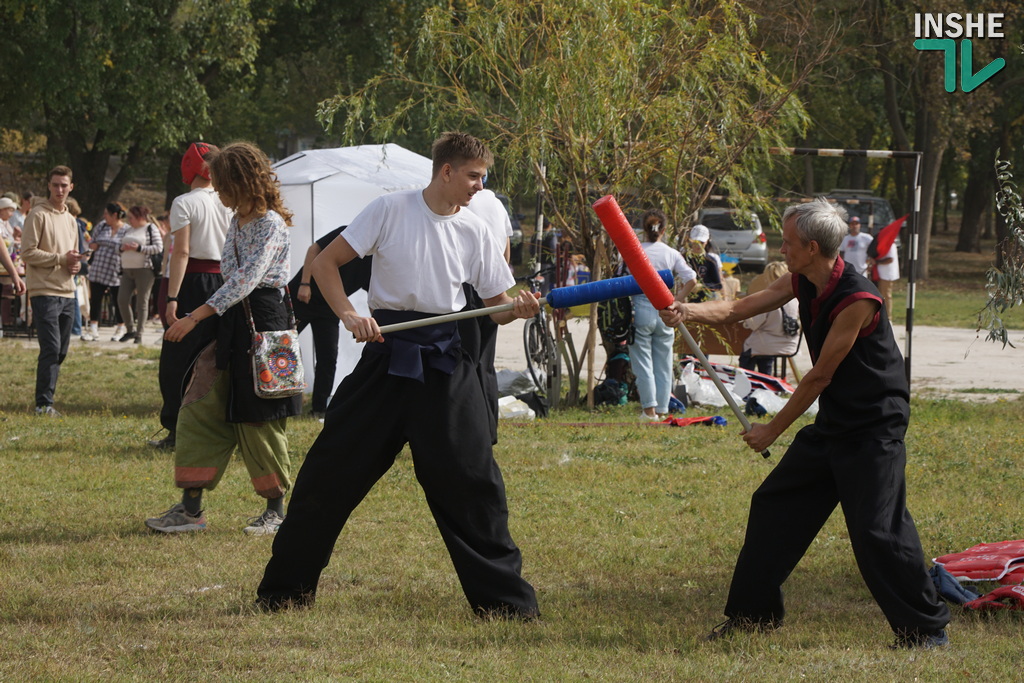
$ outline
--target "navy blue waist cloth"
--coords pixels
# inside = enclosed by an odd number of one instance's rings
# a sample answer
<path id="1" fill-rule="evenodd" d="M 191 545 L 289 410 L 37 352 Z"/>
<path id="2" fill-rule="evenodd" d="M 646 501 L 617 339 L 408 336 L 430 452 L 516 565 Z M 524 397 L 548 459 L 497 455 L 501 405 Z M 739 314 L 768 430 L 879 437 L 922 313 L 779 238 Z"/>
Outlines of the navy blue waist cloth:
<path id="1" fill-rule="evenodd" d="M 429 367 L 449 375 L 453 374 L 461 355 L 461 342 L 456 321 L 429 325 L 385 334 L 383 343 L 367 343 L 364 352 L 390 356 L 388 374 L 425 382 L 424 367 Z M 373 316 L 381 326 L 434 317 L 430 314 L 411 311 L 375 310 Z"/>

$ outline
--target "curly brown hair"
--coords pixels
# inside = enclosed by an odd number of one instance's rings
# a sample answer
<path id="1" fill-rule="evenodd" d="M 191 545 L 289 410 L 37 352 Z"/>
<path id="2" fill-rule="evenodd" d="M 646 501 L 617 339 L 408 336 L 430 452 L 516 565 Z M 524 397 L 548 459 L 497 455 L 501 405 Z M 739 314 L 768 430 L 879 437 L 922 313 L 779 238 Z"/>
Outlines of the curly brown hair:
<path id="1" fill-rule="evenodd" d="M 279 182 L 266 155 L 256 146 L 247 142 L 235 142 L 217 151 L 212 150 L 206 158 L 213 184 L 218 193 L 238 211 L 243 210 L 261 215 L 271 210 L 277 212 L 284 220 L 287 225 L 291 226 L 292 213 L 285 208 L 281 199 Z"/>

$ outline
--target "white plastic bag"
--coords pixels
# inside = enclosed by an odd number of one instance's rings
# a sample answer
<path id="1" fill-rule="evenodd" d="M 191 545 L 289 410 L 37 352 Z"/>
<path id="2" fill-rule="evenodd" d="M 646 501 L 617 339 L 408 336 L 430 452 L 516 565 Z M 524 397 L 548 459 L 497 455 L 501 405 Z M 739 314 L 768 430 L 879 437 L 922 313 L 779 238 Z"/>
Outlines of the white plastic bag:
<path id="1" fill-rule="evenodd" d="M 535 419 L 535 412 L 524 402 L 512 396 L 506 396 L 498 399 L 499 419 L 510 419 L 531 420 Z"/>

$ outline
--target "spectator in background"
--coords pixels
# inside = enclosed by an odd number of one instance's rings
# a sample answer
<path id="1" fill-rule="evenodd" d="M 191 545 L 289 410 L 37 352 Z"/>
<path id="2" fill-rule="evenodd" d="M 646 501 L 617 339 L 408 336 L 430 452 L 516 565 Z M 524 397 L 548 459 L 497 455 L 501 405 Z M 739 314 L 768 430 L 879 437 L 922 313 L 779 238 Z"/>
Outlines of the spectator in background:
<path id="1" fill-rule="evenodd" d="M 796 352 L 799 344 L 799 332 L 795 335 L 790 335 L 785 331 L 783 323 L 783 311 L 795 321 L 798 316 L 798 302 L 794 298 L 781 307 L 764 313 L 753 315 L 742 322 L 743 326 L 752 331 L 744 343 L 744 349 L 739 357 L 739 368 L 772 375 L 774 356 L 790 356 Z M 768 287 L 781 277 L 791 277 L 785 262 L 775 261 L 766 266 L 763 279 L 759 281 L 756 289 L 753 280 L 748 296 Z"/>
<path id="2" fill-rule="evenodd" d="M 861 232 L 861 222 L 859 217 L 853 215 L 848 221 L 848 235 L 844 238 L 840 248 L 840 254 L 844 260 L 852 265 L 858 274 L 868 277 L 867 265 L 867 250 L 872 241 L 872 236 L 866 233 Z"/>
<path id="3" fill-rule="evenodd" d="M 15 295 L 20 295 L 25 293 L 26 289 L 23 281 L 18 274 L 16 267 L 8 251 L 7 247 L 6 240 L 0 239 L 0 265 L 11 280 L 11 287 Z M 0 336 L 2 336 L 2 328 L 0 328 Z"/>
<path id="4" fill-rule="evenodd" d="M 75 219 L 78 230 L 78 250 L 82 255 L 79 274 L 74 275 L 76 304 L 75 317 L 71 335 L 78 336 L 83 341 L 96 341 L 82 326 L 83 319 L 88 320 L 89 301 L 87 295 L 80 291 L 82 283 L 86 280 L 88 269 L 88 222 L 81 217 L 81 208 L 77 201 L 69 197 L 66 203 L 69 211 Z M 83 318 L 83 307 L 85 312 Z"/>
<path id="5" fill-rule="evenodd" d="M 79 272 L 81 255 L 78 249 L 78 226 L 65 205 L 73 186 L 71 169 L 65 166 L 57 166 L 50 170 L 47 179 L 49 198 L 35 206 L 26 218 L 22 241 L 22 259 L 26 266 L 26 278 L 40 350 L 37 366 L 35 412 L 39 416 L 61 417 L 53 406 L 60 366 L 67 355 L 76 305 L 73 276 Z"/>
<path id="6" fill-rule="evenodd" d="M 8 243 L 8 249 L 16 242 L 20 242 L 21 230 L 12 225 L 11 219 L 17 209 L 17 203 L 8 197 L 0 197 L 0 238 Z"/>
<path id="7" fill-rule="evenodd" d="M 191 143 L 183 157 L 181 164 L 182 180 L 192 188 L 173 200 L 169 216 L 174 248 L 168 261 L 168 279 L 164 325 L 171 326 L 178 320 L 177 310 L 190 311 L 202 305 L 224 284 L 219 262 L 232 212 L 222 202 L 211 183 L 205 158 L 218 148 L 203 142 Z M 161 425 L 169 432 L 164 439 L 148 441 L 150 446 L 163 449 L 174 449 L 176 423 L 184 389 L 187 371 L 204 347 L 214 338 L 216 327 L 212 318 L 201 322 L 187 337 L 172 341 L 165 339 L 161 348 L 159 374 L 160 387 L 163 403 L 160 414 Z"/>
<path id="8" fill-rule="evenodd" d="M 11 224 L 19 233 L 23 230 L 25 221 L 34 204 L 35 196 L 33 192 L 29 191 L 24 191 L 18 199 L 18 210 L 12 216 L 10 220 Z"/>
<path id="9" fill-rule="evenodd" d="M 25 292 L 24 284 L 17 271 L 17 259 L 21 233 L 20 229 L 16 240 L 15 235 L 15 229 L 10 225 L 9 220 L 18 207 L 16 201 L 5 194 L 0 199 L 0 243 L 3 247 L 4 259 L 1 264 L 6 272 L 11 275 L 11 285 L 4 285 L 0 288 L 5 296 L 9 287 L 13 287 L 12 297 L 18 297 Z M 12 307 L 6 295 L 0 302 L 3 312 L 0 322 L 0 337 L 2 337 L 2 318 L 10 315 Z"/>
<path id="10" fill-rule="evenodd" d="M 668 412 L 668 405 L 673 383 L 673 348 L 675 336 L 675 329 L 664 324 L 654 306 L 646 296 L 640 294 L 632 297 L 635 333 L 633 342 L 629 347 L 630 360 L 642 409 L 640 420 L 655 421 Z M 667 217 L 661 210 L 653 209 L 643 213 L 640 223 L 645 237 L 641 246 L 655 270 L 671 269 L 675 279 L 678 295 L 684 299 L 697 284 L 697 274 L 686 262 L 678 251 L 665 244 L 662 240 L 668 227 Z"/>
<path id="11" fill-rule="evenodd" d="M 125 330 L 120 312 L 117 305 L 121 266 L 120 250 L 127 212 L 122 204 L 114 202 L 107 205 L 103 213 L 103 219 L 94 229 L 90 246 L 92 253 L 89 263 L 90 267 L 87 277 L 90 283 L 90 319 L 89 336 L 95 340 L 99 339 L 99 324 L 102 319 L 104 296 L 109 295 L 112 311 L 113 322 L 116 326 L 111 341 L 119 341 Z"/>
<path id="12" fill-rule="evenodd" d="M 144 206 L 133 206 L 129 211 L 128 219 L 129 227 L 125 229 L 121 241 L 121 257 L 122 273 L 118 296 L 118 306 L 126 326 L 125 334 L 119 341 L 124 342 L 133 339 L 135 344 L 141 344 L 148 315 L 150 294 L 152 290 L 155 276 L 151 257 L 164 251 L 159 229 L 151 222 L 150 209 Z M 135 298 L 134 311 L 132 304 L 133 294 Z"/>
<path id="13" fill-rule="evenodd" d="M 900 279 L 898 248 L 895 240 L 889 250 L 884 254 L 870 261 L 869 265 L 872 275 L 871 281 L 875 282 L 884 301 L 888 318 L 891 323 L 893 319 L 893 299 L 892 295 L 893 283 Z"/>
<path id="14" fill-rule="evenodd" d="M 497 444 L 498 404 L 498 386 L 494 364 L 496 355 L 496 343 L 499 325 L 487 315 L 458 322 L 463 347 L 475 361 L 489 415 L 492 443 Z M 510 262 L 512 229 L 511 218 L 504 205 L 494 192 L 485 188 L 475 194 L 466 209 L 482 219 L 493 239 L 500 245 L 506 263 Z M 484 308 L 483 300 L 471 285 L 463 283 L 467 304 L 465 310 L 472 310 Z M 487 175 L 482 182 L 487 183 Z"/>
<path id="15" fill-rule="evenodd" d="M 165 301 L 168 270 L 168 263 L 171 247 L 171 234 L 168 214 L 162 214 L 156 218 L 156 225 L 159 229 L 163 247 L 161 254 L 159 271 L 154 271 L 155 275 L 154 282 L 151 292 L 149 312 L 149 320 L 154 323 L 159 317 L 165 331 L 167 327 L 163 322 L 166 305 Z"/>
<path id="16" fill-rule="evenodd" d="M 710 239 L 710 231 L 706 226 L 699 224 L 691 228 L 689 234 L 689 244 L 685 256 L 687 262 L 697 274 L 698 283 L 703 286 L 694 289 L 690 296 L 690 302 L 697 302 L 719 298 L 723 285 L 721 262 L 716 250 Z"/>
<path id="17" fill-rule="evenodd" d="M 315 362 L 314 378 L 311 405 L 312 417 L 323 418 L 333 389 L 336 371 L 339 339 L 339 319 L 324 298 L 311 272 L 312 263 L 316 256 L 340 235 L 347 226 L 341 226 L 321 237 L 307 249 L 303 266 L 289 284 L 289 288 L 299 333 L 307 326 L 312 326 Z M 347 296 L 361 289 L 368 290 L 373 257 L 357 258 L 338 269 Z"/>

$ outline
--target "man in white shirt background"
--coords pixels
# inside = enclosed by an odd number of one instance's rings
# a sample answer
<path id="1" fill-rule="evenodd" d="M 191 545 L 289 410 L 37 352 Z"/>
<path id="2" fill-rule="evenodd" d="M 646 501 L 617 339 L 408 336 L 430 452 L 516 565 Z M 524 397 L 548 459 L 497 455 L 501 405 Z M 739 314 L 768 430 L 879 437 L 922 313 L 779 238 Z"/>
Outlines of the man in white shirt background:
<path id="1" fill-rule="evenodd" d="M 867 249 L 873 239 L 871 235 L 861 232 L 861 222 L 859 217 L 853 215 L 848 222 L 849 234 L 844 239 L 840 247 L 840 253 L 844 261 L 851 264 L 861 276 L 868 277 L 867 265 Z"/>

